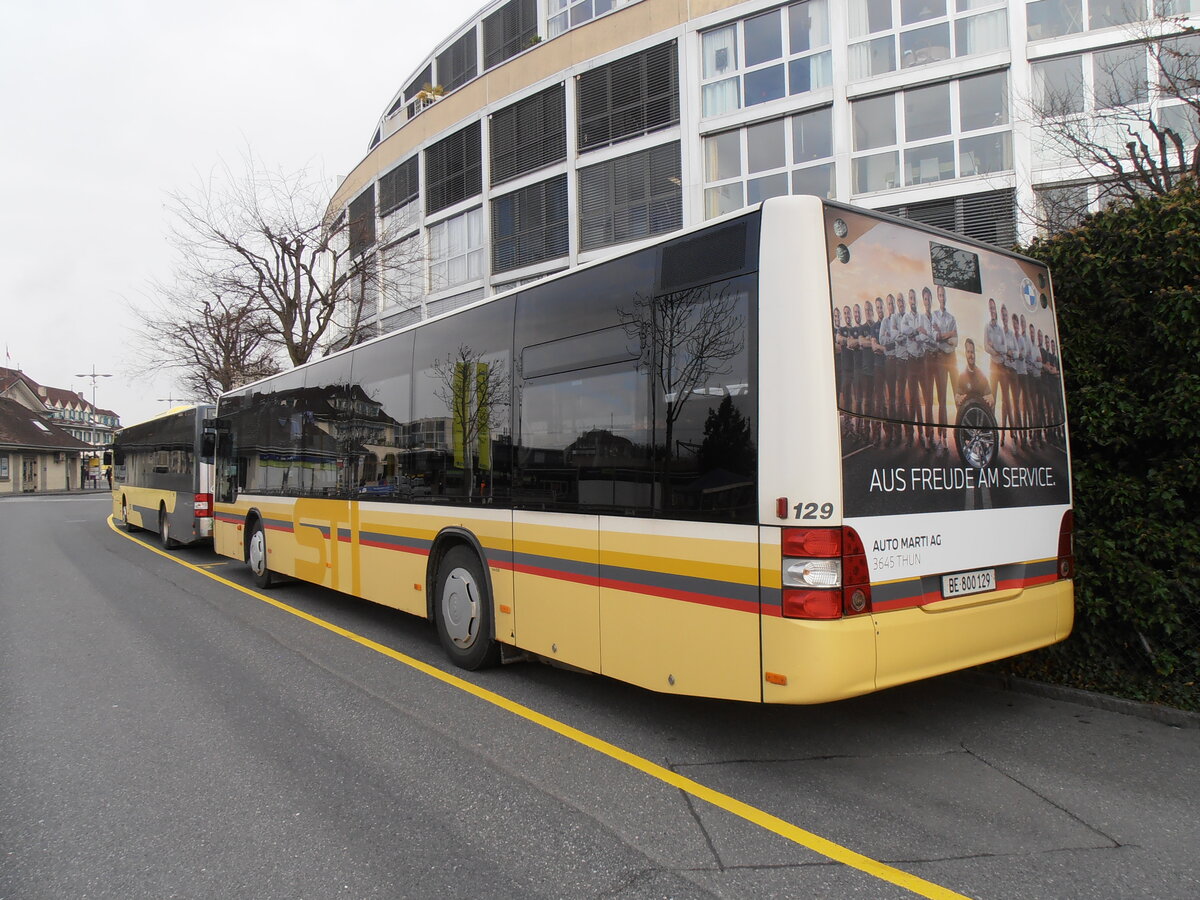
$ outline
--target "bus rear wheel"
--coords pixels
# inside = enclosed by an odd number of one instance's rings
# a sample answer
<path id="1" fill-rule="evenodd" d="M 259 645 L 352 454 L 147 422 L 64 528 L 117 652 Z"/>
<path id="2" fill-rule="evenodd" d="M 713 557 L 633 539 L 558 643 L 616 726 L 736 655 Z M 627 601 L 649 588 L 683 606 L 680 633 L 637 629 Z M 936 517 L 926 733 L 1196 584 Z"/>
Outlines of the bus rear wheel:
<path id="1" fill-rule="evenodd" d="M 501 650 L 492 635 L 492 609 L 481 564 L 476 553 L 462 545 L 452 548 L 439 563 L 434 602 L 434 617 L 439 639 L 448 657 L 459 669 L 476 670 L 498 664 Z"/>
<path id="2" fill-rule="evenodd" d="M 127 500 L 122 497 L 122 508 L 121 512 L 122 524 L 123 529 L 129 533 L 134 533 L 142 530 L 131 523 L 129 517 Z"/>
<path id="3" fill-rule="evenodd" d="M 254 583 L 261 588 L 269 588 L 273 582 L 273 574 L 268 567 L 265 531 L 261 521 L 256 521 L 247 544 L 247 556 L 246 560 L 252 572 Z"/>
<path id="4" fill-rule="evenodd" d="M 170 532 L 169 517 L 164 507 L 160 507 L 159 516 L 159 537 L 161 545 L 164 549 L 172 549 L 178 545 L 171 537 Z"/>

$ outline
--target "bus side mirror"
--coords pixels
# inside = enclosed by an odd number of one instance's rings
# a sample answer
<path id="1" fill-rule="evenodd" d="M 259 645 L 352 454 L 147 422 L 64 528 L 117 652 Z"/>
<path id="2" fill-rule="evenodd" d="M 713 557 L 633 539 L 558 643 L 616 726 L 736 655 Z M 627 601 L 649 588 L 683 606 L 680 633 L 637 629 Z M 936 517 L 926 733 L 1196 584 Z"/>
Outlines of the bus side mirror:
<path id="1" fill-rule="evenodd" d="M 113 459 L 113 452 L 110 450 L 105 450 L 103 453 L 103 465 L 108 466 L 112 465 Z"/>
<path id="2" fill-rule="evenodd" d="M 200 449 L 200 455 L 204 461 L 211 461 L 215 454 L 216 442 L 216 433 L 206 431 L 201 434 Z"/>

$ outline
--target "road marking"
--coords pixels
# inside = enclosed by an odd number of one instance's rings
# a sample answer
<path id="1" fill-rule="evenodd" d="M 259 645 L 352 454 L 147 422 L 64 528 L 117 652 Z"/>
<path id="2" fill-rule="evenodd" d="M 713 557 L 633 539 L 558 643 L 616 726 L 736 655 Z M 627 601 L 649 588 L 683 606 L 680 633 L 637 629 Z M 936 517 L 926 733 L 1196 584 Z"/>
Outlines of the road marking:
<path id="1" fill-rule="evenodd" d="M 566 738 L 832 860 L 931 900 L 969 900 L 964 895 L 863 855 L 730 796 L 714 790 L 608 742 L 440 669 L 263 594 L 228 580 L 202 567 L 185 561 L 119 530 L 110 514 L 106 522 L 113 531 L 148 550 L 217 582 L 351 641 Z"/>

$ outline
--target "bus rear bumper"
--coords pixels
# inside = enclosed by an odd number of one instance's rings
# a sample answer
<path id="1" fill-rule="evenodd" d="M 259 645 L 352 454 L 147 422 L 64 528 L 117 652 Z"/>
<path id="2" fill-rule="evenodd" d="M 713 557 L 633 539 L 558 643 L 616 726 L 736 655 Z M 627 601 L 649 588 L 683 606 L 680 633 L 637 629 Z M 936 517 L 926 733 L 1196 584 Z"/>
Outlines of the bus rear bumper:
<path id="1" fill-rule="evenodd" d="M 1071 632 L 1074 610 L 1073 581 L 1066 580 L 1015 591 L 996 592 L 949 606 L 937 604 L 833 621 L 810 621 L 763 616 L 762 621 L 764 685 L 763 700 L 768 703 L 811 704 L 843 699 L 997 660 L 1061 641 Z"/>
<path id="2" fill-rule="evenodd" d="M 1073 624 L 1074 606 L 1073 580 L 1063 580 L 1014 591 L 1004 591 L 981 595 L 976 602 L 949 606 L 938 604 L 878 614 L 874 618 L 877 629 L 877 665 L 876 686 L 880 689 L 942 674 L 1012 656 L 1061 641 L 1069 635 Z"/>

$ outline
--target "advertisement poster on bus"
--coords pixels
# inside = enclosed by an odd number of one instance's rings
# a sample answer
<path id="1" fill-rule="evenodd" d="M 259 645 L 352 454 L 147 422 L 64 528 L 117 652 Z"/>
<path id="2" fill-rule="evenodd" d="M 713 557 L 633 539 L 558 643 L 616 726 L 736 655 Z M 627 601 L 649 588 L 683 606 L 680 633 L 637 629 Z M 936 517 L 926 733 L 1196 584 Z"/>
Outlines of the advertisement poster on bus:
<path id="1" fill-rule="evenodd" d="M 861 517 L 1067 504 L 1070 494 L 1059 348 L 1048 273 L 1037 263 L 836 207 L 826 208 L 838 405 L 841 412 L 845 509 L 848 516 Z"/>

